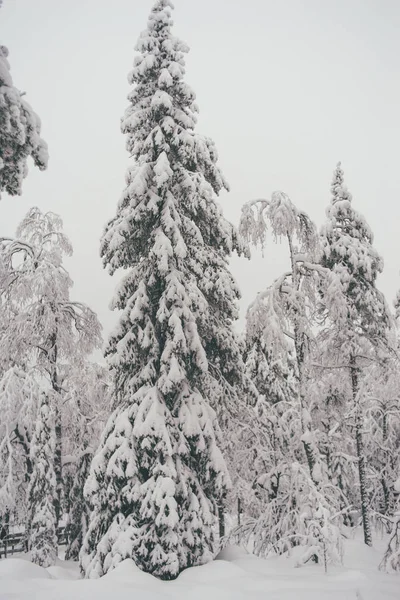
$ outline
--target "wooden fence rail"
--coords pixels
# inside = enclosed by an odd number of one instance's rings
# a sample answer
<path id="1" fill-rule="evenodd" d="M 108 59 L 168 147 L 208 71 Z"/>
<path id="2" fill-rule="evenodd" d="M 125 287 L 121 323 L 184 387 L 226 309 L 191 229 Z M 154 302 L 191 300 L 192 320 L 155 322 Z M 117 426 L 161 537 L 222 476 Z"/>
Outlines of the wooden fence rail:
<path id="1" fill-rule="evenodd" d="M 0 541 L 0 558 L 7 558 L 7 556 L 28 551 L 28 537 L 25 530 L 21 532 L 6 534 Z M 62 545 L 67 543 L 67 537 L 65 527 L 58 527 L 57 534 L 58 544 Z"/>

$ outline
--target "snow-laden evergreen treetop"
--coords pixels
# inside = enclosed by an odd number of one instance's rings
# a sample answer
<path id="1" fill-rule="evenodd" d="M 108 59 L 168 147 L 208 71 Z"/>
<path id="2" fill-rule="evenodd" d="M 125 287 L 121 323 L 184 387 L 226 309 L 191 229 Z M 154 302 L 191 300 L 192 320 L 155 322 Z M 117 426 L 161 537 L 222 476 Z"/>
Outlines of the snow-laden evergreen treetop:
<path id="1" fill-rule="evenodd" d="M 240 249 L 236 231 L 222 216 L 214 196 L 228 187 L 217 165 L 217 153 L 212 140 L 195 133 L 197 107 L 194 93 L 184 81 L 186 45 L 172 35 L 171 1 L 157 0 L 152 9 L 147 28 L 141 35 L 136 48 L 138 52 L 129 80 L 134 86 L 129 96 L 130 104 L 122 121 L 122 130 L 127 136 L 127 148 L 134 161 L 127 174 L 126 186 L 114 217 L 105 228 L 101 248 L 104 263 L 111 273 L 122 267 L 127 272 L 116 292 L 111 308 L 122 310 L 119 325 L 111 337 L 106 353 L 115 377 L 114 411 L 106 427 L 86 485 L 86 496 L 94 509 L 81 556 L 82 567 L 87 577 L 101 576 L 125 558 L 132 558 L 140 568 L 164 579 L 174 578 L 186 567 L 202 563 L 211 557 L 216 548 L 214 534 L 218 510 L 229 486 L 229 476 L 219 446 L 219 429 L 214 408 L 223 402 L 226 390 L 241 383 L 244 373 L 239 346 L 231 325 L 238 315 L 237 302 L 239 291 L 228 269 L 228 258 L 233 249 Z"/>
<path id="2" fill-rule="evenodd" d="M 40 136 L 41 122 L 38 116 L 24 99 L 22 94 L 14 85 L 11 77 L 8 59 L 8 49 L 0 44 L 0 199 L 2 190 L 11 195 L 20 195 L 22 191 L 22 183 L 28 172 L 27 163 L 27 158 L 31 156 L 35 164 L 40 170 L 44 170 L 47 166 L 48 157 L 47 144 Z"/>
<path id="3" fill-rule="evenodd" d="M 322 265 L 334 272 L 342 287 L 342 293 L 346 300 L 346 309 L 341 318 L 335 317 L 334 335 L 336 339 L 336 344 L 343 357 L 343 350 L 346 356 L 368 353 L 366 344 L 377 348 L 388 347 L 388 331 L 392 324 L 390 314 L 384 296 L 376 287 L 376 278 L 383 269 L 383 260 L 373 246 L 373 234 L 364 217 L 354 209 L 351 195 L 344 183 L 344 172 L 339 162 L 333 174 L 331 189 L 332 195 L 331 202 L 327 210 L 327 221 L 322 230 Z"/>

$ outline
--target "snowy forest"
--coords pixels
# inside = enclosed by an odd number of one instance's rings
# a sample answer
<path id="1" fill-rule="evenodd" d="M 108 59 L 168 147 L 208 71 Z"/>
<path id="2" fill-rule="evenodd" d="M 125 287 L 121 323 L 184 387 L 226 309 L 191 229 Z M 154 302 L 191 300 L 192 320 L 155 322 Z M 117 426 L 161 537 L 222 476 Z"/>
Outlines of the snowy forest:
<path id="1" fill-rule="evenodd" d="M 73 249 L 60 215 L 30 206 L 23 189 L 29 168 L 51 169 L 46 141 L 41 137 L 41 120 L 12 79 L 12 56 L 0 46 L 0 174 L 1 210 L 14 202 L 28 202 L 26 212 L 13 237 L 0 237 L 0 559 L 16 536 L 31 562 L 43 568 L 55 567 L 62 547 L 66 561 L 75 561 L 81 579 L 102 579 L 130 558 L 139 570 L 160 580 L 173 581 L 185 570 L 210 563 L 225 549 L 239 548 L 263 560 L 295 556 L 294 566 L 328 572 L 346 563 L 346 543 L 359 535 L 359 548 L 378 545 L 372 566 L 386 577 L 400 574 L 400 298 L 386 298 L 376 285 L 384 263 L 374 244 L 373 230 L 362 215 L 362 200 L 351 196 L 341 162 L 331 165 L 333 179 L 326 181 L 326 219 L 316 224 L 283 190 L 256 200 L 244 197 L 240 223 L 230 223 L 223 215 L 218 196 L 230 187 L 219 166 L 218 152 L 213 140 L 198 131 L 196 95 L 187 82 L 185 63 L 188 46 L 174 35 L 172 0 L 151 1 L 148 21 L 136 44 L 129 80 L 131 89 L 120 127 L 126 143 L 126 175 L 115 211 L 99 235 L 101 260 L 117 286 L 109 308 L 119 313 L 114 331 L 104 339 L 99 318 L 91 307 L 74 297 L 73 282 L 65 264 Z M 229 268 L 232 255 L 245 257 L 251 270 L 253 252 L 273 252 L 279 243 L 291 267 L 258 293 L 247 309 L 244 329 L 238 325 L 241 291 Z"/>

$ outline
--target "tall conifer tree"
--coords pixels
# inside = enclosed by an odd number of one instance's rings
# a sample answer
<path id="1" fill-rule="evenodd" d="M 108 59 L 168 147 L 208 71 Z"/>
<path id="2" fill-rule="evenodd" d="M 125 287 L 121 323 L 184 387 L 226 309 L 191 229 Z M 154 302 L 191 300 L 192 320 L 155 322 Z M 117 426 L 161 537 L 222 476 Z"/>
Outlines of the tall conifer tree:
<path id="1" fill-rule="evenodd" d="M 228 269 L 228 255 L 239 246 L 236 231 L 223 217 L 214 198 L 227 185 L 217 165 L 217 152 L 212 141 L 195 133 L 196 113 L 195 95 L 184 81 L 186 45 L 172 35 L 171 0 L 156 0 L 146 30 L 141 34 L 137 47 L 138 54 L 129 78 L 134 87 L 129 96 L 130 105 L 122 122 L 122 130 L 127 136 L 127 149 L 135 161 L 127 173 L 127 184 L 115 216 L 106 227 L 101 248 L 104 263 L 112 273 L 121 267 L 127 271 L 113 299 L 113 308 L 123 310 L 119 325 L 111 337 L 106 353 L 115 375 L 115 409 L 108 422 L 86 486 L 86 496 L 94 509 L 81 555 L 81 565 L 87 577 L 101 576 L 125 558 L 133 558 L 140 568 L 164 579 L 175 578 L 183 568 L 205 562 L 215 550 L 214 533 L 218 510 L 229 484 L 229 476 L 219 448 L 219 430 L 214 409 L 223 398 L 225 390 L 241 379 L 243 372 L 239 346 L 231 325 L 237 317 L 238 289 Z"/>
<path id="2" fill-rule="evenodd" d="M 355 211 L 352 204 L 352 197 L 344 184 L 344 174 L 339 162 L 333 174 L 331 203 L 327 211 L 327 222 L 322 232 L 322 265 L 333 271 L 340 282 L 347 307 L 341 316 L 332 323 L 330 353 L 336 350 L 336 355 L 348 364 L 351 382 L 356 450 L 358 462 L 361 504 L 365 543 L 372 546 L 372 540 L 368 508 L 369 503 L 368 496 L 363 433 L 364 426 L 362 406 L 362 391 L 360 385 L 361 370 L 377 356 L 377 351 L 388 349 L 388 329 L 391 324 L 391 317 L 383 295 L 376 287 L 376 278 L 383 268 L 383 262 L 373 246 L 373 235 L 363 216 Z"/>

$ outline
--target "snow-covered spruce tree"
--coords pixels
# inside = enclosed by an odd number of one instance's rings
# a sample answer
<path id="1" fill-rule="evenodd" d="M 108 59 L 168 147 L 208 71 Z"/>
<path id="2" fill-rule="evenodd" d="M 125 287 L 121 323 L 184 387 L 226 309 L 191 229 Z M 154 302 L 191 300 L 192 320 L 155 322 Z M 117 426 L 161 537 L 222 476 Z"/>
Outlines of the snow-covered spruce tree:
<path id="1" fill-rule="evenodd" d="M 29 525 L 29 544 L 31 555 L 31 561 L 43 567 L 54 566 L 57 556 L 56 515 L 54 500 L 56 493 L 56 478 L 54 469 L 55 437 L 55 413 L 49 398 L 52 392 L 42 392 L 35 432 L 31 447 L 31 458 L 33 466 L 33 471 L 29 485 L 28 498 L 30 516 Z"/>
<path id="2" fill-rule="evenodd" d="M 7 515 L 13 514 L 21 523 L 27 521 L 27 487 L 32 471 L 32 463 L 30 453 L 30 442 L 32 438 L 38 407 L 39 390 L 34 371 L 21 367 L 14 366 L 9 368 L 0 379 L 0 523 L 7 519 Z"/>
<path id="3" fill-rule="evenodd" d="M 342 364 L 347 364 L 350 375 L 351 383 L 356 451 L 358 463 L 362 517 L 365 543 L 372 546 L 370 522 L 368 512 L 369 501 L 368 497 L 363 432 L 364 415 L 362 405 L 363 401 L 360 384 L 363 366 L 370 364 L 382 352 L 386 353 L 388 348 L 388 331 L 391 325 L 391 317 L 384 298 L 376 287 L 376 278 L 383 268 L 383 262 L 373 246 L 373 235 L 364 218 L 353 209 L 351 196 L 344 184 L 343 171 L 339 162 L 335 170 L 332 183 L 332 200 L 327 212 L 327 222 L 322 231 L 322 251 L 321 264 L 334 272 L 341 285 L 341 291 L 346 303 L 346 311 L 332 320 L 331 339 L 329 350 L 331 357 L 335 351 Z"/>
<path id="4" fill-rule="evenodd" d="M 130 105 L 122 122 L 122 130 L 127 136 L 127 147 L 135 162 L 127 174 L 127 186 L 119 203 L 116 216 L 106 227 L 100 252 L 111 273 L 120 268 L 127 269 L 127 274 L 118 288 L 112 306 L 123 311 L 119 326 L 110 339 L 107 354 L 115 376 L 115 409 L 108 422 L 85 489 L 87 498 L 94 508 L 81 556 L 81 566 L 87 577 L 100 577 L 125 558 L 132 558 L 141 569 L 163 579 L 175 578 L 184 568 L 208 561 L 215 549 L 215 529 L 218 509 L 229 485 L 229 476 L 219 448 L 219 429 L 214 408 L 224 393 L 224 388 L 240 380 L 243 372 L 239 346 L 231 324 L 237 317 L 238 289 L 228 270 L 228 256 L 238 244 L 235 230 L 222 216 L 213 196 L 227 186 L 217 165 L 217 154 L 213 141 L 194 133 L 196 107 L 194 94 L 184 81 L 184 55 L 188 48 L 171 34 L 171 0 L 157 0 L 151 12 L 147 30 L 141 34 L 137 47 L 138 53 L 129 80 L 135 85 L 129 96 Z"/>
<path id="5" fill-rule="evenodd" d="M 67 541 L 68 543 L 65 556 L 65 560 L 78 560 L 83 541 L 87 531 L 90 514 L 90 509 L 84 497 L 83 493 L 84 487 L 90 471 L 90 465 L 93 457 L 93 453 L 88 443 L 84 443 L 82 447 L 82 452 L 72 473 L 73 478 L 71 488 L 68 497 L 68 522 L 66 527 Z"/>
<path id="6" fill-rule="evenodd" d="M 66 512 L 68 516 L 66 527 L 67 546 L 65 556 L 67 560 L 78 560 L 84 537 L 88 528 L 90 509 L 84 497 L 84 486 L 89 474 L 90 465 L 109 414 L 110 408 L 110 398 L 109 371 L 103 366 L 89 362 L 77 366 L 68 373 L 63 383 L 63 387 L 67 390 L 63 405 L 64 438 L 63 443 L 63 474 L 71 483 L 65 486 Z"/>
<path id="7" fill-rule="evenodd" d="M 8 60 L 8 49 L 4 46 L 0 46 L 0 192 L 5 191 L 12 196 L 22 194 L 22 183 L 27 174 L 27 158 L 31 156 L 36 166 L 41 170 L 46 169 L 48 158 L 47 145 L 40 136 L 41 123 L 38 116 L 24 99 L 22 93 L 14 86 L 10 73 L 10 66 Z"/>

